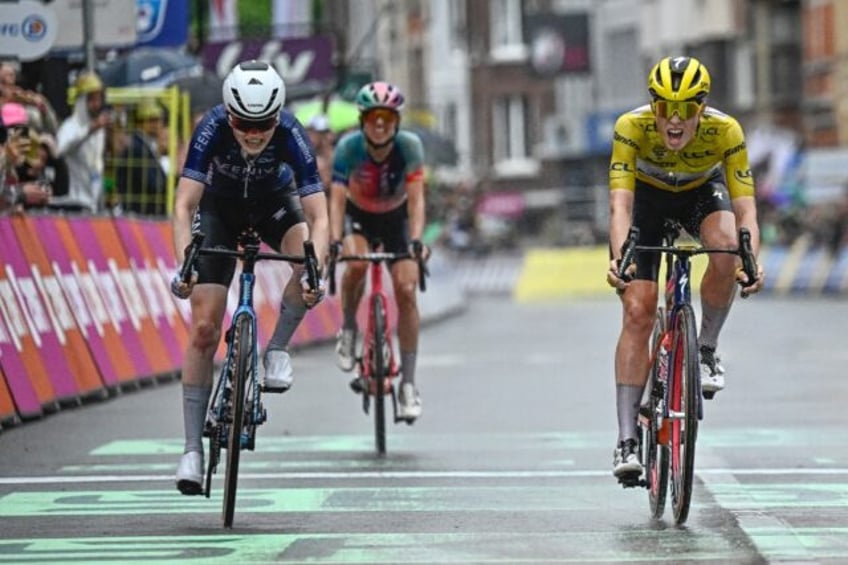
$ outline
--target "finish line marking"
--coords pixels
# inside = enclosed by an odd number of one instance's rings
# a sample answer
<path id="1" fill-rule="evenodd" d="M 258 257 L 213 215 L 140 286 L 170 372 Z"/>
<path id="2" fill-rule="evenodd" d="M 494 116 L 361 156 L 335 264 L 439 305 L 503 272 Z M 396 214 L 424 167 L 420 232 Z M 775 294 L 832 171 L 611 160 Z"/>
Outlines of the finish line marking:
<path id="1" fill-rule="evenodd" d="M 611 476 L 611 470 L 577 470 L 573 471 L 427 471 L 313 472 L 243 473 L 238 477 L 247 480 L 313 480 L 317 479 L 332 480 L 410 479 L 517 479 L 607 477 Z M 175 480 L 172 474 L 160 475 L 105 475 L 0 477 L 0 485 L 57 484 L 124 482 L 158 482 Z M 825 476 L 848 475 L 848 468 L 799 469 L 795 468 L 771 469 L 738 469 L 716 468 L 696 471 L 696 475 L 767 476 Z"/>

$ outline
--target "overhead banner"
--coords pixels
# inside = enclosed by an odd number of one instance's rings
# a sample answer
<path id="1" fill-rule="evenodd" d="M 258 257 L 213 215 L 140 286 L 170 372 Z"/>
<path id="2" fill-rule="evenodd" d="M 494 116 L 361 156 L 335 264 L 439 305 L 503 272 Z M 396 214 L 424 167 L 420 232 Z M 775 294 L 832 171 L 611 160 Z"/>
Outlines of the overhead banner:
<path id="1" fill-rule="evenodd" d="M 29 61 L 41 58 L 53 47 L 58 31 L 57 19 L 53 10 L 48 6 L 32 0 L 22 0 L 18 2 L 0 2 L 0 56 L 16 58 L 21 61 Z"/>
<path id="2" fill-rule="evenodd" d="M 93 11 L 92 17 L 94 41 L 95 47 L 123 47 L 135 45 L 137 38 L 137 28 L 138 24 L 136 0 L 89 0 Z M 57 50 L 73 50 L 82 49 L 84 45 L 82 0 L 54 0 L 50 5 L 54 11 L 57 21 L 62 22 L 52 49 Z"/>
<path id="3" fill-rule="evenodd" d="M 211 41 L 224 41 L 233 40 L 238 37 L 238 13 L 236 0 L 208 0 L 208 23 L 209 35 L 208 39 Z"/>
<path id="4" fill-rule="evenodd" d="M 283 40 L 248 39 L 228 42 L 210 42 L 204 46 L 202 56 L 204 67 L 213 72 L 219 77 L 225 77 L 238 62 L 249 59 L 256 59 L 269 62 L 278 71 L 286 83 L 287 88 L 311 82 L 323 84 L 336 79 L 332 59 L 332 40 L 330 36 L 318 35 L 304 38 L 294 38 Z"/>
<path id="5" fill-rule="evenodd" d="M 176 47 L 186 45 L 188 37 L 188 30 L 190 26 L 188 2 L 179 0 L 137 0 L 137 46 Z"/>

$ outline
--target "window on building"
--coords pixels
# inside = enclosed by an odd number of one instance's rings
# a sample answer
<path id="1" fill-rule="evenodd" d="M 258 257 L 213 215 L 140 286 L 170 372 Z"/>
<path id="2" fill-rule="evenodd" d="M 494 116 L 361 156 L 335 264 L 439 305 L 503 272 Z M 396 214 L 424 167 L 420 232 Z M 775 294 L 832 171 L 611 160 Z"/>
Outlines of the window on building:
<path id="1" fill-rule="evenodd" d="M 526 103 L 524 97 L 520 95 L 496 98 L 493 103 L 493 122 L 492 126 L 493 140 L 493 163 L 527 159 L 526 122 Z"/>
<path id="2" fill-rule="evenodd" d="M 523 42 L 522 24 L 522 7 L 521 0 L 491 0 L 489 4 L 490 26 L 490 50 L 493 58 L 509 60 L 527 58 L 527 49 Z"/>
<path id="3" fill-rule="evenodd" d="M 444 106 L 440 123 L 442 134 L 449 139 L 456 139 L 458 131 L 458 123 L 457 104 L 450 102 Z"/>
<path id="4" fill-rule="evenodd" d="M 448 0 L 449 14 L 450 46 L 455 49 L 463 49 L 466 45 L 466 32 L 467 26 L 466 9 L 466 5 L 464 1 Z"/>

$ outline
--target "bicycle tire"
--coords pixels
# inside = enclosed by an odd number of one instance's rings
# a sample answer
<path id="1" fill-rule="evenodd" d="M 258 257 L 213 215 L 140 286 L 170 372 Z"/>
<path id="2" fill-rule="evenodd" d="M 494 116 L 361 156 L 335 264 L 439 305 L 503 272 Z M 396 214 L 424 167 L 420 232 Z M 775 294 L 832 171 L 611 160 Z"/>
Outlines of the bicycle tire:
<path id="1" fill-rule="evenodd" d="M 664 385 L 659 380 L 659 354 L 652 366 L 647 384 L 649 388 L 648 397 L 648 426 L 643 428 L 643 442 L 645 458 L 645 468 L 647 477 L 650 509 L 653 519 L 660 519 L 664 513 L 668 486 L 669 467 L 668 462 L 668 447 L 659 441 L 658 417 L 658 409 L 664 394 Z M 666 316 L 664 309 L 660 307 L 657 311 L 651 341 L 651 351 L 657 351 L 657 341 L 662 339 L 665 332 Z"/>
<path id="2" fill-rule="evenodd" d="M 683 417 L 672 419 L 670 450 L 672 507 L 675 523 L 679 525 L 686 521 L 690 507 L 694 478 L 695 445 L 697 440 L 698 422 L 698 390 L 699 368 L 696 322 L 694 311 L 691 305 L 685 303 L 677 311 L 672 322 L 673 332 L 671 390 L 669 396 L 669 409 L 679 414 L 683 412 Z"/>
<path id="3" fill-rule="evenodd" d="M 253 340 L 251 319 L 247 316 L 239 316 L 233 325 L 234 331 L 233 357 L 232 361 L 234 365 L 231 402 L 231 418 L 227 446 L 227 455 L 223 502 L 223 520 L 225 528 L 231 528 L 233 523 L 235 509 L 239 464 L 240 460 L 242 432 L 244 428 L 245 408 L 245 391 L 251 368 L 254 341 Z"/>
<path id="4" fill-rule="evenodd" d="M 387 361 L 385 355 L 386 335 L 386 311 L 382 296 L 378 294 L 373 297 L 371 307 L 372 324 L 373 332 L 371 350 L 371 375 L 375 385 L 374 394 L 375 408 L 374 412 L 375 424 L 375 446 L 378 454 L 382 455 L 386 453 L 386 429 L 385 406 L 385 381 L 387 377 Z"/>

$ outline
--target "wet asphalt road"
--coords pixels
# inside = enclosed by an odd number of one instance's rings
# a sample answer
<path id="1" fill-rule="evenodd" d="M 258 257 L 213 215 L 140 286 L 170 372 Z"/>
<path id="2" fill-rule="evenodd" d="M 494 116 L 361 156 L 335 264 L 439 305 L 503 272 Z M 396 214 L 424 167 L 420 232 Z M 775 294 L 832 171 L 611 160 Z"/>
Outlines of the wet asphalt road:
<path id="1" fill-rule="evenodd" d="M 611 476 L 611 456 L 616 434 L 612 358 L 620 315 L 615 297 L 524 306 L 496 298 L 474 299 L 465 313 L 427 327 L 422 333 L 419 372 L 425 415 L 414 426 L 390 425 L 387 457 L 375 456 L 371 421 L 347 386 L 348 376 L 336 370 L 329 344 L 301 350 L 295 354 L 296 384 L 289 394 L 265 397 L 271 420 L 259 430 L 256 451 L 243 454 L 235 529 L 220 527 L 221 480 L 216 478 L 211 499 L 178 495 L 172 477 L 182 446 L 179 383 L 171 381 L 30 423 L 0 433 L 0 563 L 481 563 L 802 563 L 848 563 L 848 451 L 845 447 L 846 360 L 844 331 L 848 302 L 840 300 L 762 297 L 737 302 L 720 345 L 728 372 L 728 388 L 707 404 L 696 455 L 697 481 L 690 519 L 684 527 L 674 527 L 668 509 L 664 520 L 651 520 L 645 490 L 620 488 Z"/>

